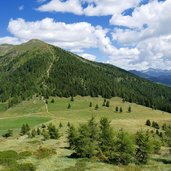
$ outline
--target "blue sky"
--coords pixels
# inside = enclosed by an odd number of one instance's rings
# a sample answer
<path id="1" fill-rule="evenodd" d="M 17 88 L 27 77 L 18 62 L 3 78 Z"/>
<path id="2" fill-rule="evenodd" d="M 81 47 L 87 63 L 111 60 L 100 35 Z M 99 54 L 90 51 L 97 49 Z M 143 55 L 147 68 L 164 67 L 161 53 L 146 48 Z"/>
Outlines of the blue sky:
<path id="1" fill-rule="evenodd" d="M 88 59 L 112 64 L 128 70 L 131 69 L 142 70 L 150 68 L 171 69 L 171 31 L 170 27 L 171 20 L 171 16 L 170 12 L 171 8 L 171 0 L 149 0 L 95 0 L 11 0 L 2 0 L 0 3 L 0 44 L 6 43 L 15 44 L 23 43 L 31 39 L 35 38 L 66 49 L 84 57 Z"/>

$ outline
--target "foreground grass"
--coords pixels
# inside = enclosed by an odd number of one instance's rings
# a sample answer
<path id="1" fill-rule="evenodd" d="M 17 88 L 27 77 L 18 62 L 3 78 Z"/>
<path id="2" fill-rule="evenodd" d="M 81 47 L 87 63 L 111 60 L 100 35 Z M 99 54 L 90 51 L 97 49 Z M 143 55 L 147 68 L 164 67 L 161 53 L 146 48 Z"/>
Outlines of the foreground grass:
<path id="1" fill-rule="evenodd" d="M 29 151 L 32 155 L 26 158 L 18 160 L 19 163 L 33 163 L 36 167 L 38 171 L 82 171 L 86 170 L 97 171 L 109 171 L 113 170 L 120 171 L 158 171 L 162 170 L 171 171 L 171 166 L 170 162 L 171 155 L 168 153 L 169 149 L 161 150 L 160 154 L 151 158 L 150 163 L 146 166 L 137 166 L 133 165 L 125 166 L 116 166 L 95 161 L 96 160 L 76 159 L 69 158 L 73 151 L 67 149 L 68 145 L 66 140 L 67 122 L 77 125 L 84 123 L 94 115 L 97 120 L 104 116 L 111 120 L 111 126 L 116 130 L 123 128 L 129 132 L 134 134 L 137 130 L 144 129 L 153 129 L 146 126 L 145 125 L 146 120 L 156 121 L 160 124 L 167 123 L 171 123 L 171 114 L 149 108 L 132 103 L 122 102 L 122 99 L 118 98 L 114 98 L 110 99 L 110 107 L 108 108 L 102 106 L 104 98 L 100 98 L 83 97 L 77 96 L 72 103 L 69 98 L 64 98 L 54 97 L 55 103 L 51 103 L 52 98 L 49 99 L 47 104 L 49 113 L 46 112 L 45 103 L 39 97 L 35 97 L 29 101 L 25 101 L 12 108 L 6 110 L 6 104 L 0 104 L 0 134 L 4 133 L 8 129 L 13 129 L 16 136 L 9 139 L 0 138 L 0 151 L 9 150 L 13 150 L 19 153 L 25 151 Z M 43 123 L 47 124 L 49 121 L 58 126 L 61 121 L 63 126 L 60 130 L 61 136 L 60 140 L 52 140 L 44 141 L 39 137 L 31 139 L 24 137 L 18 137 L 17 135 L 23 123 L 28 123 L 34 129 Z M 57 152 L 42 158 L 36 156 L 37 152 L 41 148 L 46 148 Z M 122 113 L 114 112 L 116 106 L 124 108 Z M 132 113 L 128 113 L 128 108 L 130 105 L 132 109 Z M 98 103 L 99 109 L 95 111 L 95 105 Z M 71 109 L 66 109 L 69 103 L 71 104 Z M 93 106 L 89 107 L 90 102 L 92 102 Z M 0 170 L 2 170 L 3 166 L 0 165 Z"/>

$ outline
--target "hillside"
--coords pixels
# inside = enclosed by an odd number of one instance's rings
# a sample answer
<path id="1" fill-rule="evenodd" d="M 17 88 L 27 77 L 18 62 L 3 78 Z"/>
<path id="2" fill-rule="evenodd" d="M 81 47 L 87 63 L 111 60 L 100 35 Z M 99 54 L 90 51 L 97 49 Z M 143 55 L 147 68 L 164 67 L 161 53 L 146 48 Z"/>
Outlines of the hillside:
<path id="1" fill-rule="evenodd" d="M 79 95 L 96 97 L 100 95 L 106 98 L 110 98 L 116 96 L 122 97 L 127 101 L 136 103 L 166 111 L 171 112 L 171 89 L 165 86 L 159 85 L 138 77 L 130 73 L 111 65 L 93 62 L 89 61 L 55 46 L 49 45 L 38 40 L 32 40 L 26 43 L 8 48 L 0 54 L 0 96 L 2 102 L 8 101 L 9 107 L 31 97 L 36 94 L 40 94 L 46 98 L 50 96 L 54 96 L 67 97 Z"/>
<path id="2" fill-rule="evenodd" d="M 77 127 L 81 124 L 85 124 L 93 115 L 98 122 L 103 117 L 107 117 L 111 122 L 111 126 L 115 132 L 115 133 L 122 128 L 132 136 L 139 130 L 148 130 L 156 132 L 156 129 L 145 125 L 147 119 L 150 119 L 151 122 L 154 121 L 159 123 L 160 127 L 159 132 L 162 132 L 162 126 L 164 123 L 169 124 L 171 123 L 171 115 L 168 113 L 152 109 L 132 103 L 125 102 L 123 103 L 122 99 L 117 97 L 110 99 L 110 106 L 108 107 L 103 106 L 104 99 L 100 97 L 96 98 L 88 97 L 79 97 L 81 96 L 74 97 L 74 102 L 69 98 L 50 97 L 48 100 L 48 114 L 45 108 L 45 105 L 39 97 L 34 96 L 31 100 L 25 101 L 6 111 L 5 110 L 4 104 L 0 103 L 0 135 L 4 134 L 9 128 L 13 130 L 13 136 L 8 138 L 0 137 L 0 153 L 2 158 L 2 151 L 7 155 L 9 151 L 12 153 L 7 161 L 14 161 L 12 154 L 16 153 L 21 154 L 17 162 L 22 163 L 31 163 L 36 167 L 36 171 L 63 171 L 88 170 L 99 171 L 103 170 L 112 171 L 110 170 L 123 171 L 133 170 L 142 171 L 160 171 L 164 169 L 169 170 L 171 165 L 169 164 L 171 155 L 170 155 L 168 147 L 163 147 L 158 154 L 150 155 L 150 162 L 146 165 L 137 165 L 131 164 L 127 166 L 109 164 L 98 161 L 94 159 L 74 158 L 70 157 L 74 150 L 68 148 L 67 138 L 68 126 L 68 122 Z M 42 124 L 49 125 L 50 122 L 55 125 L 59 130 L 61 137 L 56 140 L 51 139 L 44 141 L 42 135 L 36 135 L 36 137 L 30 138 L 26 136 L 19 136 L 21 126 L 26 123 L 29 123 L 30 128 L 36 130 L 42 126 Z M 14 162 L 7 165 L 5 162 L 0 164 L 0 170 L 6 171 L 10 168 L 14 169 Z M 116 106 L 122 107 L 123 111 L 122 113 L 115 111 Z M 132 109 L 132 112 L 128 112 L 128 108 L 130 105 Z M 71 104 L 71 109 L 66 109 L 69 103 Z M 94 110 L 97 103 L 99 107 L 98 110 Z M 58 128 L 61 122 L 63 128 Z M 92 107 L 88 106 L 92 101 Z M 52 103 L 52 99 L 54 99 L 54 103 Z"/>

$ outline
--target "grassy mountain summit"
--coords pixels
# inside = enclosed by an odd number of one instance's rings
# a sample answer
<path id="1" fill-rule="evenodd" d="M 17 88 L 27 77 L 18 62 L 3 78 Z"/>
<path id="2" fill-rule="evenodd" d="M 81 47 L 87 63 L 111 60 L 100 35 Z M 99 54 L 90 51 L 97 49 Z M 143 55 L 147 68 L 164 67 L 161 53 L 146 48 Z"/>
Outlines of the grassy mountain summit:
<path id="1" fill-rule="evenodd" d="M 171 89 L 165 86 L 159 85 L 138 77 L 128 72 L 111 65 L 89 61 L 74 54 L 57 47 L 47 44 L 39 40 L 32 40 L 21 45 L 11 46 L 1 53 L 0 54 L 0 98 L 1 102 L 9 100 L 10 106 L 21 101 L 31 97 L 35 94 L 39 94 L 47 98 L 50 96 L 54 96 L 67 97 L 79 95 L 84 96 L 90 95 L 93 97 L 100 95 L 106 98 L 117 96 L 121 97 L 127 101 L 134 102 L 150 107 L 157 108 L 166 111 L 171 112 Z"/>

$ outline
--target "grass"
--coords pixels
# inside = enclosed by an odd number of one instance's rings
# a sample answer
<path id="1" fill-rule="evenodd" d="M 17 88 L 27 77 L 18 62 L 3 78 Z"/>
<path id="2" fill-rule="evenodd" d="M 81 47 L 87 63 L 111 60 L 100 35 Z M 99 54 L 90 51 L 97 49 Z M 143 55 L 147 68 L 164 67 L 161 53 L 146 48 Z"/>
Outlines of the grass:
<path id="1" fill-rule="evenodd" d="M 50 120 L 50 118 L 46 117 L 30 116 L 27 116 L 23 117 L 19 117 L 5 118 L 1 118 L 0 121 L 0 134 L 2 134 L 8 130 L 9 129 L 11 129 L 18 132 L 20 129 L 23 123 L 25 123 L 23 124 L 27 123 L 32 127 L 33 127 L 39 124 L 44 123 Z"/>
<path id="2" fill-rule="evenodd" d="M 144 129 L 152 129 L 145 125 L 146 120 L 157 121 L 160 125 L 164 123 L 171 123 L 171 114 L 142 106 L 132 103 L 127 102 L 123 103 L 121 98 L 114 98 L 110 99 L 110 107 L 108 108 L 102 106 L 104 98 L 98 97 L 100 98 L 83 97 L 77 96 L 72 103 L 69 98 L 64 98 L 54 97 L 55 103 L 51 103 L 52 98 L 49 99 L 47 104 L 49 113 L 46 112 L 45 103 L 38 97 L 33 97 L 33 99 L 23 102 L 10 109 L 6 110 L 6 104 L 0 103 L 0 134 L 9 129 L 13 129 L 16 136 L 8 139 L 0 138 L 0 151 L 15 150 L 19 154 L 27 154 L 16 162 L 21 163 L 31 163 L 37 167 L 37 171 L 76 171 L 74 170 L 82 171 L 86 170 L 97 171 L 153 171 L 165 170 L 167 171 L 171 170 L 170 154 L 166 155 L 169 149 L 162 150 L 160 155 L 153 157 L 148 166 L 137 166 L 133 165 L 125 166 L 116 166 L 108 164 L 85 159 L 76 159 L 68 158 L 72 153 L 73 151 L 67 149 L 66 135 L 67 123 L 69 122 L 77 126 L 78 125 L 86 122 L 93 115 L 98 120 L 102 117 L 110 118 L 112 127 L 116 130 L 123 128 L 129 132 L 134 134 L 137 130 Z M 37 127 L 43 123 L 47 124 L 51 122 L 57 126 L 61 122 L 63 126 L 60 130 L 61 137 L 60 140 L 52 140 L 42 141 L 40 136 L 32 139 L 17 136 L 23 123 L 28 123 L 32 128 Z M 115 107 L 117 106 L 123 108 L 123 113 L 115 113 Z M 132 109 L 132 113 L 128 113 L 128 108 L 130 105 Z M 95 105 L 99 104 L 99 109 L 95 111 Z M 71 105 L 71 109 L 67 109 L 69 102 Z M 92 102 L 93 106 L 89 107 L 90 102 Z M 0 165 L 0 170 L 4 167 Z"/>

